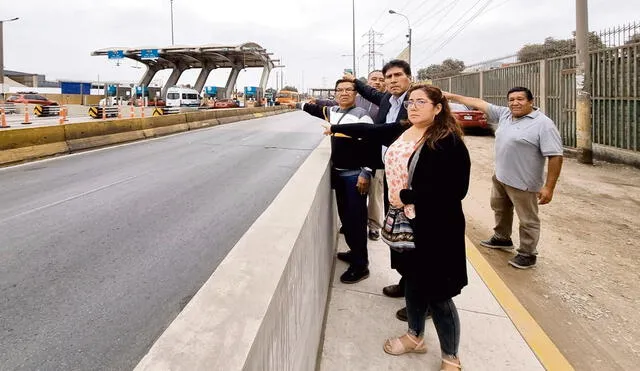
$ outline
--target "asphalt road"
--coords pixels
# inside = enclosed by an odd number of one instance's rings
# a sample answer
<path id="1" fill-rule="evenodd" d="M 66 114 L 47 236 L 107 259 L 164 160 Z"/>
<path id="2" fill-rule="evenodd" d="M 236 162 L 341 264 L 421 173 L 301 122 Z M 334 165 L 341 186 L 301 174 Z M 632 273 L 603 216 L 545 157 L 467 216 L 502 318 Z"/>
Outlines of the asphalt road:
<path id="1" fill-rule="evenodd" d="M 0 169 L 0 370 L 131 370 L 206 280 L 244 232 L 265 209 L 322 138 L 319 121 L 300 111 L 115 147 Z"/>

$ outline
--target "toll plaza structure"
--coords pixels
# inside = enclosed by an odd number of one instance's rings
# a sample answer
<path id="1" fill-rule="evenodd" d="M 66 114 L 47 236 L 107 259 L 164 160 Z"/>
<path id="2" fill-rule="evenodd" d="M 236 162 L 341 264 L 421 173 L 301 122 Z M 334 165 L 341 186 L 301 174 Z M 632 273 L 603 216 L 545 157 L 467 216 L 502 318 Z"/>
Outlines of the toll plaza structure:
<path id="1" fill-rule="evenodd" d="M 147 66 L 147 71 L 141 79 L 138 86 L 148 86 L 157 72 L 167 69 L 171 69 L 172 73 L 163 87 L 161 93 L 162 97 L 166 96 L 168 88 L 175 85 L 184 71 L 195 68 L 202 69 L 194 85 L 194 90 L 201 91 L 211 71 L 217 68 L 231 68 L 224 92 L 225 97 L 230 97 L 237 80 L 240 71 L 245 68 L 264 68 L 259 85 L 264 92 L 271 70 L 277 66 L 273 63 L 280 61 L 272 59 L 266 49 L 253 42 L 248 42 L 238 45 L 224 45 L 208 44 L 197 46 L 178 46 L 131 48 L 108 48 L 97 50 L 91 53 L 92 56 L 106 56 L 110 59 L 130 58 Z"/>

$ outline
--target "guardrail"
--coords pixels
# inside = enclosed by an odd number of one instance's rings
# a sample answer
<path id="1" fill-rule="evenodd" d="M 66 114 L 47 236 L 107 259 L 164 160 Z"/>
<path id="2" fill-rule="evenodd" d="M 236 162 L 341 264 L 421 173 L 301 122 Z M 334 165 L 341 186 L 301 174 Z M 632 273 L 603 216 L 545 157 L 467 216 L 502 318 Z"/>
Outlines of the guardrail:
<path id="1" fill-rule="evenodd" d="M 88 112 L 91 117 L 95 119 L 106 118 L 117 117 L 119 112 L 119 106 L 104 106 L 106 107 L 98 106 L 91 106 Z"/>
<path id="2" fill-rule="evenodd" d="M 0 104 L 0 108 L 4 110 L 5 114 L 13 114 L 17 112 L 17 110 L 14 104 L 12 103 L 2 103 L 4 104 Z"/>
<path id="3" fill-rule="evenodd" d="M 169 106 L 167 107 L 156 107 L 153 112 L 153 116 L 159 116 L 171 114 L 176 114 L 181 112 L 181 111 L 180 107 L 177 107 Z"/>
<path id="4" fill-rule="evenodd" d="M 53 116 L 58 116 L 60 113 L 60 106 L 56 105 L 47 106 L 37 105 L 33 108 L 33 112 L 36 116 L 40 117 Z"/>

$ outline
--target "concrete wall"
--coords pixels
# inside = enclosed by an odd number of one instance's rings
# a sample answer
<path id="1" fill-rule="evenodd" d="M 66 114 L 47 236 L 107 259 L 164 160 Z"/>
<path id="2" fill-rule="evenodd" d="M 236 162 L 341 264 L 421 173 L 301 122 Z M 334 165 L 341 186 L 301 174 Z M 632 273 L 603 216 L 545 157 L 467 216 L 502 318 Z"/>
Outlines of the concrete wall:
<path id="1" fill-rule="evenodd" d="M 156 342 L 134 370 L 147 370 L 257 370 L 298 371 L 315 370 L 327 300 L 336 242 L 336 226 L 329 180 L 330 142 L 326 138 L 303 164 L 268 208 L 238 242 L 209 279 Z"/>
<path id="2" fill-rule="evenodd" d="M 255 108 L 220 110 L 211 110 L 151 117 L 101 121 L 91 119 L 87 122 L 41 127 L 14 129 L 3 129 L 0 133 L 0 165 L 7 164 L 98 147 L 165 135 L 212 126 L 288 112 L 286 107 L 261 107 Z"/>

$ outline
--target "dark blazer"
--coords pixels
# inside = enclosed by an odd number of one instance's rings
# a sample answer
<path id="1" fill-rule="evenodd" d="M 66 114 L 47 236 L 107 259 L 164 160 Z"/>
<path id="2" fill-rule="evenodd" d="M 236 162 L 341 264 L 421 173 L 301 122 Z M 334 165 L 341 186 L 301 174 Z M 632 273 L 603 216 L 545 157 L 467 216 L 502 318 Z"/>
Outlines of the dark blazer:
<path id="1" fill-rule="evenodd" d="M 386 124 L 386 117 L 391 107 L 389 100 L 392 95 L 389 93 L 384 93 L 380 92 L 374 88 L 365 84 L 356 78 L 355 85 L 357 91 L 362 97 L 378 106 L 379 108 L 377 115 L 374 122 L 376 124 Z M 398 123 L 402 120 L 408 119 L 407 112 L 403 105 L 401 107 L 398 116 L 394 122 Z M 408 96 L 405 96 L 404 100 L 408 100 Z"/>
<path id="2" fill-rule="evenodd" d="M 403 276 L 421 283 L 424 294 L 429 300 L 440 301 L 456 296 L 467 283 L 465 243 L 465 220 L 461 202 L 468 190 L 470 174 L 470 157 L 462 138 L 455 135 L 450 135 L 436 142 L 435 149 L 424 146 L 417 162 L 411 184 L 411 189 L 405 189 L 400 192 L 402 203 L 415 205 L 416 216 L 413 221 L 415 250 L 403 252 Z M 381 125 L 353 124 L 331 126 L 332 132 L 361 138 L 389 146 L 405 129 L 399 124 Z"/>

